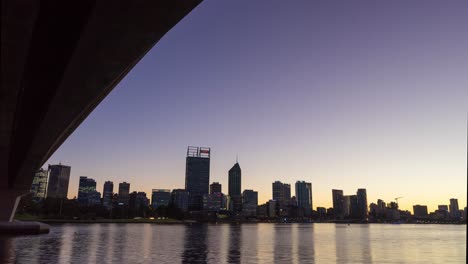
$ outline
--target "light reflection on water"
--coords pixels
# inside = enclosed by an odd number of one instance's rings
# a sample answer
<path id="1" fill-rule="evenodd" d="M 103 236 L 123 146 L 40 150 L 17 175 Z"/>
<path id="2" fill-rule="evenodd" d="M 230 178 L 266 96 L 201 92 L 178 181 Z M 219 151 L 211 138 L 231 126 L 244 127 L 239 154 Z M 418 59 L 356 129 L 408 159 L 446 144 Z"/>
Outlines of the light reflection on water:
<path id="1" fill-rule="evenodd" d="M 52 226 L 50 234 L 36 236 L 0 237 L 0 263 L 184 263 L 406 263 L 410 262 L 431 263 L 466 263 L 466 225 L 382 225 L 304 224 L 245 224 L 239 225 L 217 224 L 170 225 L 133 224 L 65 224 Z"/>

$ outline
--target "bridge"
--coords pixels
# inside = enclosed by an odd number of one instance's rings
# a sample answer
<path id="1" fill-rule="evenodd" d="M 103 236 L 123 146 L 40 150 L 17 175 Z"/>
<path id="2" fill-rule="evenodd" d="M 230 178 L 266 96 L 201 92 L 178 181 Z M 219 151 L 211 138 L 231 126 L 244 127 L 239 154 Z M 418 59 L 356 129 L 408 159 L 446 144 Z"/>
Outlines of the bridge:
<path id="1" fill-rule="evenodd" d="M 169 1 L 135 0 L 120 1 L 101 0 L 62 1 L 58 0 L 1 0 L 1 53 L 0 124 L 0 219 L 4 224 L 13 220 L 14 213 L 22 195 L 28 193 L 35 173 L 80 124 L 152 47 L 174 26 L 202 1 L 200 0 L 173 0 Z"/>

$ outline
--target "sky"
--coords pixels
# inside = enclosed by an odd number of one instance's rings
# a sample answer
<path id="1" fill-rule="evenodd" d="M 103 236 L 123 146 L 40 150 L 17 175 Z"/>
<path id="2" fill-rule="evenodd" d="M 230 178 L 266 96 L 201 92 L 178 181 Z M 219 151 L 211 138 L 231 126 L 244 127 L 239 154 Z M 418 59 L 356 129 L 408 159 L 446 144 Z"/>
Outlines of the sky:
<path id="1" fill-rule="evenodd" d="M 272 182 L 277 180 L 291 184 L 293 193 L 296 180 L 311 182 L 313 187 L 313 206 L 332 207 L 332 189 L 342 189 L 345 195 L 355 194 L 358 188 L 366 188 L 368 203 L 382 199 L 388 203 L 399 197 L 400 208 L 410 210 L 414 204 L 427 205 L 431 212 L 440 204 L 449 204 L 449 198 L 458 198 L 460 209 L 466 206 L 467 188 L 468 38 L 468 1 L 293 1 L 227 1 L 205 0 L 160 40 L 155 46 L 129 73 L 50 158 L 45 165 L 60 163 L 72 166 L 68 197 L 77 196 L 79 176 L 87 176 L 97 180 L 97 188 L 101 193 L 104 181 L 113 181 L 116 190 L 119 182 L 131 182 L 130 191 L 145 191 L 150 197 L 151 189 L 184 188 L 186 146 L 212 147 L 210 182 L 217 181 L 222 184 L 223 192 L 227 192 L 228 171 L 238 159 L 242 170 L 242 189 L 253 189 L 259 192 L 259 205 L 272 197 Z"/>

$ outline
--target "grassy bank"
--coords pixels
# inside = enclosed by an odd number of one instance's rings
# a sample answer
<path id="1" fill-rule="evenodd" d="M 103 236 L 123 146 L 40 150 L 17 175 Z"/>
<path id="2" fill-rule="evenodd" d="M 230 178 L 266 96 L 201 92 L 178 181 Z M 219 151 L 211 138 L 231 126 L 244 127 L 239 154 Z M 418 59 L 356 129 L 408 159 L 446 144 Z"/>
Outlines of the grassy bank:
<path id="1" fill-rule="evenodd" d="M 193 223 L 196 221 L 184 220 L 184 221 L 173 219 L 150 219 L 146 218 L 136 219 L 55 219 L 39 218 L 34 216 L 21 214 L 15 216 L 15 220 L 24 221 L 34 221 L 46 223 L 50 224 L 57 223 L 141 223 L 164 224 L 188 224 Z"/>

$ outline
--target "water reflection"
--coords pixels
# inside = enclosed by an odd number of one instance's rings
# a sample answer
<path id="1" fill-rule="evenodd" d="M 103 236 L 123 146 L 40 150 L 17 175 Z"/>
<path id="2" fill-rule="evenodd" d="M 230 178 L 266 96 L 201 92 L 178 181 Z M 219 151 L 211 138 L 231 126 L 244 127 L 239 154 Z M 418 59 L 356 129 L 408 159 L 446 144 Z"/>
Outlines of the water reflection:
<path id="1" fill-rule="evenodd" d="M 258 249 L 259 247 L 260 240 L 263 240 L 264 238 L 260 232 L 259 234 L 259 229 L 257 224 L 242 224 L 241 227 L 242 232 L 240 241 L 239 246 L 241 254 L 241 263 L 256 263 L 260 262 Z"/>
<path id="2" fill-rule="evenodd" d="M 306 224 L 297 224 L 295 228 L 297 235 L 292 239 L 296 242 L 297 248 L 298 263 L 315 263 L 315 256 L 314 229 L 314 225 Z"/>
<path id="3" fill-rule="evenodd" d="M 415 262 L 436 263 L 466 263 L 466 225 L 455 226 L 441 225 L 367 225 L 353 224 L 349 226 L 336 224 L 279 224 L 210 225 L 196 224 L 190 226 L 180 225 L 122 224 L 86 224 L 53 225 L 49 234 L 33 236 L 0 237 L 0 263 L 80 263 L 258 263 L 383 263 L 411 263 Z M 428 240 L 432 243 L 420 243 Z"/>
<path id="4" fill-rule="evenodd" d="M 228 255 L 227 259 L 228 263 L 240 263 L 241 255 L 240 246 L 241 248 L 241 243 L 242 229 L 241 225 L 237 225 L 233 224 L 234 225 L 229 225 L 229 246 Z"/>
<path id="5" fill-rule="evenodd" d="M 291 263 L 293 254 L 292 253 L 292 248 L 291 246 L 292 242 L 291 229 L 292 225 L 288 224 L 278 224 L 274 226 L 274 234 L 275 238 L 274 247 L 274 263 Z"/>
<path id="6" fill-rule="evenodd" d="M 363 263 L 372 263 L 372 260 L 370 247 L 369 232 L 368 234 L 369 225 L 363 224 L 353 224 L 349 225 L 345 224 L 336 224 L 335 227 L 336 262 L 341 263 L 348 263 L 351 261 L 355 261 Z"/>
<path id="7" fill-rule="evenodd" d="M 182 263 L 207 263 L 207 248 L 206 244 L 207 236 L 206 238 L 207 232 L 207 225 L 199 224 L 194 224 L 185 228 L 185 241 L 184 250 L 182 256 Z"/>
<path id="8" fill-rule="evenodd" d="M 0 263 L 12 263 L 15 258 L 14 245 L 13 246 L 14 241 L 12 238 L 6 237 L 2 239 L 0 236 Z"/>

